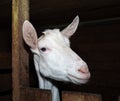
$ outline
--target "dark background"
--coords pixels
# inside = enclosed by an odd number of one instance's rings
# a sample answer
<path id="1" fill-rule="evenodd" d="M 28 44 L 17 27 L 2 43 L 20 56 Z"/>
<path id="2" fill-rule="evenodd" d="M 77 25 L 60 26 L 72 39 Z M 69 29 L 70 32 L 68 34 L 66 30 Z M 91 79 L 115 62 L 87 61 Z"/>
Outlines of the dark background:
<path id="1" fill-rule="evenodd" d="M 85 85 L 80 86 L 72 85 L 74 84 L 59 83 L 59 86 L 61 90 L 72 90 L 77 91 L 94 93 L 101 94 L 103 98 L 103 101 L 113 101 L 117 100 L 117 96 L 120 95 L 120 0 L 65 0 L 30 0 L 30 20 L 36 29 L 38 33 L 38 37 L 40 34 L 44 29 L 53 28 L 58 28 L 62 29 L 72 22 L 72 21 L 76 15 L 79 15 L 80 19 L 80 23 L 76 33 L 72 38 L 71 36 L 71 46 L 73 50 L 83 58 L 87 63 L 91 72 L 91 78 L 89 82 Z M 11 101 L 12 88 L 11 75 L 12 71 L 11 66 L 11 47 L 12 43 L 11 20 L 12 19 L 11 14 L 12 1 L 10 0 L 2 0 L 0 3 L 0 101 Z M 33 63 L 32 63 L 30 63 L 30 75 L 31 79 L 30 81 L 31 87 L 37 87 L 37 81 L 36 76 L 34 70 Z M 31 62 L 32 62 L 32 57 L 30 53 L 31 58 L 30 59 Z"/>

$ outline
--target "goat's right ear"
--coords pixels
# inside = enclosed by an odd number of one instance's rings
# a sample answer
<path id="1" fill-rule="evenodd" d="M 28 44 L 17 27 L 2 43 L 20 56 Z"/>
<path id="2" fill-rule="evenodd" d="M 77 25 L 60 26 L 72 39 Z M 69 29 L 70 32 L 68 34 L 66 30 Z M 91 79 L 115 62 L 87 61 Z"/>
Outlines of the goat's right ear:
<path id="1" fill-rule="evenodd" d="M 28 21 L 26 21 L 28 20 L 24 21 L 23 26 L 23 38 L 26 44 L 32 49 L 36 49 L 38 44 L 38 40 L 36 31 L 32 24 Z"/>
<path id="2" fill-rule="evenodd" d="M 74 34 L 78 26 L 79 22 L 79 16 L 76 16 L 72 22 L 71 24 L 70 24 L 63 30 L 61 32 L 63 35 L 69 38 L 70 37 Z"/>

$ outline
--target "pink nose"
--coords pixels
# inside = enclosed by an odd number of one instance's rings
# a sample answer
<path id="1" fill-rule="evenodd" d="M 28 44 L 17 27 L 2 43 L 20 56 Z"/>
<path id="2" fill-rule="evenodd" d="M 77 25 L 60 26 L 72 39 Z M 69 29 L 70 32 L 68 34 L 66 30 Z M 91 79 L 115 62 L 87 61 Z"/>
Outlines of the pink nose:
<path id="1" fill-rule="evenodd" d="M 89 73 L 89 71 L 87 67 L 83 66 L 79 68 L 78 71 L 78 72 L 85 73 Z"/>

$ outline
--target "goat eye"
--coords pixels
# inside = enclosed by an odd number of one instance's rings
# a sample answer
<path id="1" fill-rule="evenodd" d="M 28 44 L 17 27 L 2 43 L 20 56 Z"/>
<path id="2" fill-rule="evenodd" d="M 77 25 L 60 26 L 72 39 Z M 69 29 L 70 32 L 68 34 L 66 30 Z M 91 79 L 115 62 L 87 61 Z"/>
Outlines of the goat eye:
<path id="1" fill-rule="evenodd" d="M 44 47 L 40 49 L 41 51 L 45 52 L 46 50 L 46 48 Z"/>

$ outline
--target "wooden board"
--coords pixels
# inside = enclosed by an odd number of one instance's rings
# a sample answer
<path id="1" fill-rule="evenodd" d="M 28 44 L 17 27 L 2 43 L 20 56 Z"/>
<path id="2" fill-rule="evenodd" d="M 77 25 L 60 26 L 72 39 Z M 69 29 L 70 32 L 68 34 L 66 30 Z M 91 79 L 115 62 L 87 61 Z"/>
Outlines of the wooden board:
<path id="1" fill-rule="evenodd" d="M 32 17 L 31 20 L 37 24 L 40 25 L 40 24 L 44 26 L 44 25 L 49 24 L 53 24 L 51 23 L 58 24 L 63 24 L 63 22 L 69 21 L 74 17 L 77 15 L 79 15 L 81 16 L 81 20 L 85 20 L 98 19 L 104 18 L 103 19 L 108 17 L 110 18 L 115 17 L 119 17 L 120 15 L 119 11 L 120 9 L 120 0 L 97 0 L 97 3 L 96 0 L 91 0 L 93 1 L 87 0 L 70 0 L 65 2 L 64 0 L 40 0 L 42 1 L 36 0 L 30 0 L 30 6 L 31 8 L 30 13 Z M 10 26 L 11 22 L 11 4 L 11 0 L 5 0 L 0 2 L 1 16 L 0 14 L 1 20 L 1 24 L 4 25 L 5 25 L 6 29 L 8 26 L 8 21 Z M 8 13 L 3 13 L 6 12 Z M 60 20 L 63 19 L 65 20 Z M 3 9 L 5 10 L 2 10 Z"/>
<path id="2" fill-rule="evenodd" d="M 11 97 L 12 98 L 11 96 L 13 95 L 3 95 L 5 96 L 0 96 L 0 101 L 12 101 Z"/>
<path id="3" fill-rule="evenodd" d="M 11 53 L 3 52 L 1 52 L 0 55 L 0 70 L 3 69 L 11 69 Z"/>
<path id="4" fill-rule="evenodd" d="M 12 80 L 13 96 L 13 101 L 20 101 L 20 95 L 21 91 L 20 87 L 24 86 L 28 86 L 29 84 L 29 67 L 28 69 L 29 61 L 28 63 L 29 59 L 28 52 L 26 50 L 23 43 L 22 32 L 22 25 L 25 19 L 29 19 L 29 0 L 12 0 Z"/>
<path id="5" fill-rule="evenodd" d="M 7 74 L 8 73 L 4 74 L 0 74 L 0 92 L 4 92 L 5 91 L 13 89 L 12 88 L 11 84 L 12 86 L 11 79 L 11 73 Z"/>
<path id="6" fill-rule="evenodd" d="M 118 98 L 118 101 L 120 101 L 120 95 Z"/>
<path id="7" fill-rule="evenodd" d="M 0 101 L 12 101 L 12 96 L 11 98 L 12 94 L 12 92 L 11 94 L 12 90 L 12 76 L 11 72 L 12 74 L 11 65 L 11 54 L 9 53 L 4 52 L 0 53 Z"/>
<path id="8" fill-rule="evenodd" d="M 102 99 L 100 95 L 87 93 L 73 92 L 63 92 L 62 95 L 62 101 L 102 101 Z"/>
<path id="9" fill-rule="evenodd" d="M 47 90 L 42 90 L 35 88 L 21 88 L 22 92 L 21 93 L 21 98 L 22 100 L 20 101 L 51 101 L 51 92 Z"/>

